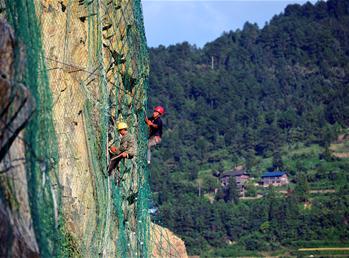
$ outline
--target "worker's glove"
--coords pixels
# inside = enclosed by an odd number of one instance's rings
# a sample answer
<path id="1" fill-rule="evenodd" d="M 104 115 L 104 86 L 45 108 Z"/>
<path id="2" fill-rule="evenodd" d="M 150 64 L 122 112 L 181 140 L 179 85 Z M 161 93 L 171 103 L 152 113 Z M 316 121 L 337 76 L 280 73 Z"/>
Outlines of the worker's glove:
<path id="1" fill-rule="evenodd" d="M 148 126 L 151 126 L 153 123 L 146 117 L 145 116 L 145 121 Z"/>
<path id="2" fill-rule="evenodd" d="M 116 154 L 117 152 L 117 148 L 115 146 L 111 146 L 110 148 L 110 152 L 113 154 Z"/>
<path id="3" fill-rule="evenodd" d="M 124 152 L 119 155 L 118 156 L 123 158 L 127 158 L 128 156 L 129 155 L 125 152 Z"/>

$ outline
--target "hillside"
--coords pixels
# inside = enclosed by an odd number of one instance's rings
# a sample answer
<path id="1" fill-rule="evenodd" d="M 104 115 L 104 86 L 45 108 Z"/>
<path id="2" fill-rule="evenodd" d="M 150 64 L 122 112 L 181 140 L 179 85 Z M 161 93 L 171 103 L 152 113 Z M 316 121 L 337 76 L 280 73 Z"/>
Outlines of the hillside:
<path id="1" fill-rule="evenodd" d="M 346 130 L 346 132 L 338 136 L 336 141 L 330 145 L 330 148 L 332 152 L 333 150 L 333 155 L 339 158 L 349 158 L 349 137 L 348 130 Z"/>
<path id="2" fill-rule="evenodd" d="M 349 2 L 344 0 L 332 0 L 302 5 L 289 5 L 282 14 L 275 16 L 262 28 L 247 22 L 242 29 L 223 33 L 221 37 L 199 49 L 186 43 L 150 49 L 150 106 L 163 104 L 167 111 L 164 118 L 166 126 L 162 143 L 153 157 L 156 161 L 151 166 L 152 190 L 156 192 L 154 199 L 160 209 L 158 220 L 182 236 L 188 245 L 191 254 L 198 254 L 202 250 L 221 247 L 227 248 L 229 241 L 237 242 L 242 249 L 269 250 L 292 245 L 296 239 L 307 241 L 345 241 L 348 228 L 339 226 L 348 219 L 347 187 L 349 179 L 347 159 L 337 160 L 329 147 L 349 125 Z M 288 235 L 290 228 L 273 219 L 268 211 L 275 199 L 265 199 L 250 203 L 233 204 L 216 201 L 212 203 L 206 198 L 220 200 L 219 194 L 214 194 L 214 189 L 224 193 L 213 174 L 231 169 L 238 165 L 244 165 L 249 173 L 255 177 L 260 177 L 264 171 L 282 169 L 289 174 L 292 188 L 298 189 L 302 182 L 308 182 L 312 189 L 338 189 L 344 196 L 336 194 L 319 197 L 309 197 L 313 203 L 311 213 L 301 209 L 304 198 L 291 195 L 284 202 L 277 198 L 278 207 L 285 214 L 277 218 L 290 221 L 293 235 Z M 239 228 L 238 221 L 231 222 L 223 216 L 227 213 L 245 223 Z M 300 233 L 303 216 L 309 218 L 309 225 L 304 228 L 305 232 Z M 321 222 L 315 223 L 316 210 L 319 220 L 329 219 L 330 229 Z M 288 207 L 293 201 L 295 197 L 300 206 Z M 321 207 L 327 207 L 331 202 L 335 206 L 325 212 Z M 331 209 L 338 209 L 338 216 L 331 213 Z M 274 232 L 263 230 L 264 225 Z M 182 207 L 175 206 L 177 202 L 182 203 Z M 254 214 L 258 217 L 263 219 L 253 219 Z"/>

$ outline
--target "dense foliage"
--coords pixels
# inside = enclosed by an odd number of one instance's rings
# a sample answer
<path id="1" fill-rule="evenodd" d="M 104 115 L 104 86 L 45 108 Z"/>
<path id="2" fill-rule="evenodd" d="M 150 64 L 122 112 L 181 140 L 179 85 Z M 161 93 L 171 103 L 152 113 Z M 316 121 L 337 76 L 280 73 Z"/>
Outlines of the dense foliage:
<path id="1" fill-rule="evenodd" d="M 286 147 L 301 143 L 306 146 L 319 145 L 323 152 L 316 162 L 322 160 L 334 164 L 328 149 L 329 145 L 337 136 L 341 129 L 349 126 L 349 2 L 345 0 L 330 0 L 301 6 L 297 4 L 289 5 L 282 14 L 275 16 L 262 30 L 255 24 L 246 23 L 242 30 L 226 32 L 221 37 L 199 49 L 186 43 L 150 49 L 151 72 L 150 81 L 150 102 L 152 106 L 160 104 L 165 106 L 167 113 L 164 119 L 166 127 L 161 147 L 156 151 L 152 165 L 152 190 L 157 193 L 154 199 L 160 207 L 160 220 L 186 240 L 190 253 L 197 253 L 206 245 L 218 247 L 226 244 L 228 240 L 236 241 L 247 249 L 273 249 L 275 245 L 288 244 L 295 240 L 345 239 L 348 234 L 348 227 L 339 227 L 349 218 L 348 200 L 337 195 L 313 201 L 312 209 L 303 210 L 300 204 L 307 200 L 306 196 L 297 197 L 297 191 L 302 192 L 302 187 L 297 186 L 294 194 L 285 199 L 270 196 L 251 203 L 231 202 L 235 197 L 226 192 L 215 194 L 216 201 L 211 203 L 201 194 L 200 173 L 205 170 L 223 170 L 229 165 L 245 164 L 248 170 L 258 176 L 261 172 L 256 169 L 262 159 L 272 159 L 270 169 L 288 169 L 295 183 L 309 180 L 316 184 L 316 180 L 330 180 L 326 168 L 314 170 L 312 174 L 307 173 L 310 168 L 298 162 L 303 157 L 294 156 L 292 161 L 284 163 L 282 157 Z M 205 177 L 202 192 L 210 193 L 217 183 Z M 342 162 L 341 174 L 348 170 L 348 162 Z M 298 175 L 301 171 L 306 174 L 302 177 Z M 346 174 L 343 180 L 348 181 Z"/>
<path id="2" fill-rule="evenodd" d="M 190 252 L 198 254 L 208 249 L 208 245 L 216 247 L 224 247 L 230 241 L 236 241 L 247 250 L 264 250 L 268 251 L 278 249 L 281 245 L 297 247 L 302 247 L 308 241 L 324 240 L 335 243 L 348 242 L 349 238 L 349 227 L 342 224 L 349 218 L 348 210 L 349 202 L 348 189 L 343 189 L 336 194 L 313 199 L 311 207 L 305 209 L 297 204 L 297 194 L 284 198 L 271 191 L 263 199 L 235 204 L 220 202 L 212 204 L 194 194 L 182 193 L 178 192 L 178 196 L 162 206 L 160 210 L 160 220 L 169 227 L 174 229 L 176 233 L 182 236 Z"/>

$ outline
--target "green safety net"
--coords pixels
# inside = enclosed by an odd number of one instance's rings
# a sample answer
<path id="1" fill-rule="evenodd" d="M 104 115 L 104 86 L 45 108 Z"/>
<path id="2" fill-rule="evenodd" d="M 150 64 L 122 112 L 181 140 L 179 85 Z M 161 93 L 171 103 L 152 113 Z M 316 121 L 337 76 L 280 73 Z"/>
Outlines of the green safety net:
<path id="1" fill-rule="evenodd" d="M 16 64 L 16 80 L 29 88 L 36 101 L 36 112 L 25 131 L 26 163 L 30 208 L 36 240 L 42 257 L 151 257 L 155 255 L 162 257 L 179 257 L 166 232 L 152 226 L 149 214 L 149 206 L 151 195 L 149 184 L 149 174 L 146 158 L 148 128 L 144 122 L 147 97 L 149 62 L 140 0 L 88 0 L 46 1 L 22 0 L 0 0 L 3 15 L 13 27 L 19 45 L 23 45 L 25 54 L 24 72 L 20 70 L 20 61 L 22 54 L 17 46 Z M 96 218 L 90 219 L 91 227 L 86 230 L 82 239 L 77 239 L 67 226 L 63 205 L 62 186 L 59 179 L 60 171 L 59 163 L 61 158 L 58 141 L 66 142 L 65 153 L 73 156 L 74 148 L 69 149 L 69 143 L 74 143 L 75 139 L 68 133 L 62 134 L 54 121 L 67 117 L 55 117 L 54 113 L 59 97 L 51 85 L 60 86 L 60 77 L 51 70 L 59 69 L 66 73 L 78 73 L 80 92 L 83 96 L 81 105 L 89 160 L 88 166 L 93 178 L 94 196 L 96 207 Z M 135 158 L 121 161 L 119 168 L 111 178 L 107 176 L 109 157 L 108 149 L 112 144 L 117 145 L 120 139 L 116 130 L 117 121 L 125 121 L 129 126 L 129 131 L 137 140 L 137 154 Z M 43 36 L 42 28 L 49 23 L 54 23 L 56 17 L 63 17 L 66 24 L 56 24 L 64 27 L 63 43 L 60 47 L 62 52 L 59 59 L 45 53 L 43 49 L 52 49 L 54 42 Z M 86 32 L 86 38 L 80 40 L 87 46 L 86 62 L 84 67 L 76 65 L 72 60 L 73 25 Z M 49 20 L 42 19 L 46 12 L 55 12 Z"/>
<path id="2" fill-rule="evenodd" d="M 14 29 L 18 45 L 15 49 L 15 81 L 26 85 L 29 89 L 36 102 L 37 111 L 28 126 L 25 134 L 26 152 L 26 166 L 28 183 L 29 199 L 34 228 L 39 245 L 41 256 L 46 257 L 51 255 L 56 256 L 61 256 L 61 249 L 59 245 L 61 234 L 59 234 L 59 226 L 62 220 L 58 217 L 60 204 L 60 189 L 57 177 L 57 165 L 58 157 L 57 146 L 53 122 L 51 117 L 52 97 L 50 92 L 44 57 L 43 54 L 40 29 L 38 24 L 33 1 L 19 1 L 5 0 L 2 4 L 2 9 L 6 9 L 6 17 Z M 19 46 L 21 43 L 25 46 L 25 54 L 26 58 L 23 61 Z M 23 64 L 24 70 L 20 69 L 22 61 L 26 62 Z"/>

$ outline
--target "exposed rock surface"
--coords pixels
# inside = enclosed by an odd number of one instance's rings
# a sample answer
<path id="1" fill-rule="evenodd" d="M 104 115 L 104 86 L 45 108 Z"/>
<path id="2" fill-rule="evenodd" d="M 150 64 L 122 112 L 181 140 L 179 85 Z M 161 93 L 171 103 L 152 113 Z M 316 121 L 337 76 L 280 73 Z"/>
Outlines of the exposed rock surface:
<path id="1" fill-rule="evenodd" d="M 155 224 L 152 224 L 151 233 L 151 238 L 153 247 L 152 248 L 152 255 L 155 257 L 173 257 L 188 258 L 184 241 L 182 240 L 171 231 L 165 228 L 159 226 Z"/>
<path id="2" fill-rule="evenodd" d="M 72 1 L 41 0 L 34 1 L 42 35 L 42 44 L 46 67 L 39 67 L 48 73 L 49 84 L 38 90 L 38 97 L 48 102 L 37 102 L 37 111 L 40 115 L 38 134 L 48 130 L 45 123 L 52 120 L 54 128 L 52 134 L 37 145 L 35 151 L 25 140 L 24 133 L 19 131 L 25 126 L 35 107 L 33 99 L 25 86 L 15 82 L 22 75 L 13 71 L 13 44 L 14 35 L 6 24 L 0 31 L 0 151 L 1 157 L 0 170 L 6 171 L 0 175 L 0 240 L 2 244 L 0 248 L 0 257 L 35 257 L 56 254 L 55 245 L 64 238 L 64 256 L 102 257 L 145 257 L 149 256 L 166 257 L 187 257 L 184 243 L 172 233 L 156 225 L 152 227 L 149 254 L 143 254 L 139 237 L 147 238 L 148 234 L 140 235 L 141 230 L 149 227 L 148 206 L 138 203 L 139 198 L 147 198 L 139 190 L 146 191 L 144 171 L 146 165 L 143 156 L 146 146 L 143 117 L 146 98 L 146 89 L 144 85 L 148 72 L 147 58 L 140 56 L 140 34 L 136 18 L 135 3 L 131 0 L 111 1 Z M 114 127 L 116 120 L 126 121 L 130 126 L 130 132 L 137 138 L 140 150 L 135 159 L 122 162 L 120 172 L 123 176 L 122 182 L 116 187 L 112 178 L 108 179 L 106 175 L 108 160 L 108 144 L 119 139 Z M 28 152 L 43 156 L 31 161 L 32 167 L 28 173 Z M 46 152 L 45 147 L 53 142 L 57 141 L 54 151 Z M 29 186 L 30 179 L 36 183 L 37 191 Z M 40 211 L 32 215 L 35 203 Z M 46 157 L 42 154 L 52 153 L 58 157 Z M 57 240 L 52 232 L 61 235 Z M 49 229 L 45 228 L 45 223 L 50 225 Z M 40 202 L 34 203 L 36 197 Z"/>
<path id="3" fill-rule="evenodd" d="M 21 131 L 27 123 L 35 108 L 34 101 L 28 89 L 23 85 L 15 83 L 14 68 L 15 39 L 13 31 L 10 27 L 4 20 L 0 20 L 0 198 L 0 230 L 0 257 L 39 257 L 39 252 L 34 233 L 32 229 L 32 223 L 28 201 L 26 176 L 24 164 L 25 158 L 24 142 L 20 139 L 24 136 Z"/>
<path id="4" fill-rule="evenodd" d="M 24 127 L 35 109 L 35 105 L 32 97 L 27 88 L 23 85 L 19 83 L 16 83 L 16 79 L 14 76 L 14 68 L 13 64 L 15 61 L 14 57 L 15 53 L 14 46 L 15 48 L 15 40 L 13 32 L 9 25 L 4 21 L 0 19 L 0 100 L 0 161 L 2 160 L 18 134 Z"/>

